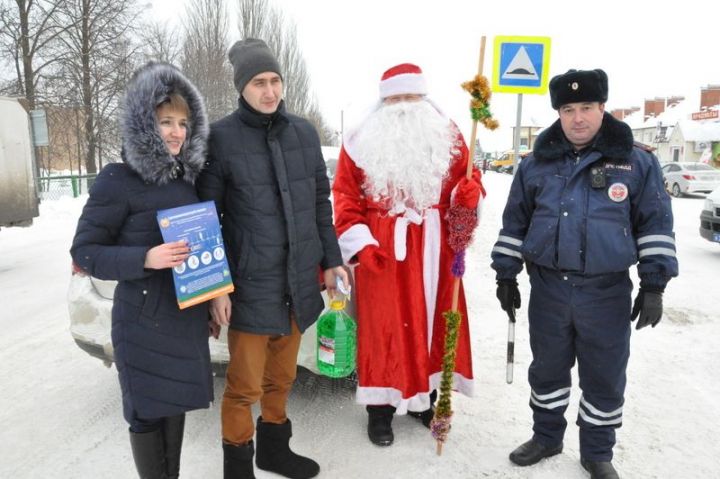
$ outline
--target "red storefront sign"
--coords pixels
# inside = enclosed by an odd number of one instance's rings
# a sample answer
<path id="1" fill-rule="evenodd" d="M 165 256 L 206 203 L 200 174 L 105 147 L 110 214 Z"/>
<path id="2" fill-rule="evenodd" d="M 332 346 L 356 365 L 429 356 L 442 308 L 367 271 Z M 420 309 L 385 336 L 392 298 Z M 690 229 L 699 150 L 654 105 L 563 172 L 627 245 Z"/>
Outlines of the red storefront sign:
<path id="1" fill-rule="evenodd" d="M 692 120 L 700 120 L 718 118 L 719 116 L 719 111 L 717 110 L 707 110 L 709 111 L 705 111 L 692 113 Z"/>

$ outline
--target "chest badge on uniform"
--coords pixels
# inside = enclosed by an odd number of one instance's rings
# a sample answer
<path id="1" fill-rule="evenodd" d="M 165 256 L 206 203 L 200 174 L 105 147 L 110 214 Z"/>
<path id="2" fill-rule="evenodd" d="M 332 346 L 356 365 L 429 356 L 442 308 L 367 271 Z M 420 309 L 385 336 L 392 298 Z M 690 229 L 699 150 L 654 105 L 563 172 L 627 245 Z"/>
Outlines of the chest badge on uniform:
<path id="1" fill-rule="evenodd" d="M 625 184 L 617 182 L 619 183 L 614 183 L 609 187 L 608 191 L 608 195 L 611 200 L 618 203 L 623 201 L 627 198 L 629 193 L 628 188 Z"/>

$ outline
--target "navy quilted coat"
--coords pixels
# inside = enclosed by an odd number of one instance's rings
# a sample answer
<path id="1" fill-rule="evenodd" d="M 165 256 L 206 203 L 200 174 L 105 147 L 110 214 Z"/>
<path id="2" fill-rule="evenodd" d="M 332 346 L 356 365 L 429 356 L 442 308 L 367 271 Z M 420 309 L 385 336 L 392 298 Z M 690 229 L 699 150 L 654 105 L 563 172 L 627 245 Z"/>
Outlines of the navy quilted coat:
<path id="1" fill-rule="evenodd" d="M 124 413 L 128 421 L 134 417 L 150 419 L 176 415 L 189 410 L 208 407 L 213 398 L 212 377 L 208 344 L 208 311 L 206 303 L 180 311 L 175 296 L 171 269 L 155 270 L 143 269 L 146 251 L 163 242 L 156 220 L 157 210 L 199 202 L 193 184 L 203 166 L 208 128 L 203 103 L 197 91 L 178 70 L 166 64 L 151 64 L 135 75 L 127 90 L 121 122 L 123 142 L 123 163 L 108 164 L 99 173 L 80 218 L 71 250 L 74 263 L 96 278 L 118 281 L 112 311 L 112 339 L 123 397 Z M 190 107 L 188 135 L 180 155 L 174 158 L 168 153 L 155 125 L 155 106 L 174 91 L 183 95 Z M 177 162 L 182 164 L 185 174 L 177 175 Z"/>

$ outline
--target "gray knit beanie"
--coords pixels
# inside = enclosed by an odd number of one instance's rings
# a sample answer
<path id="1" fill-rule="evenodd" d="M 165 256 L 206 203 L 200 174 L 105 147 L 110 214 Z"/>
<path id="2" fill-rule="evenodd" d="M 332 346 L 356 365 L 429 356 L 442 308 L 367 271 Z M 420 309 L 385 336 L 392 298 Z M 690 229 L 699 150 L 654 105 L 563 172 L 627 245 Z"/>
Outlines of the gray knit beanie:
<path id="1" fill-rule="evenodd" d="M 276 73 L 282 77 L 280 66 L 271 50 L 263 40 L 251 38 L 247 38 L 236 42 L 229 51 L 228 56 L 234 70 L 234 83 L 237 90 L 241 95 L 244 88 L 253 77 L 261 73 L 268 72 L 272 72 Z"/>

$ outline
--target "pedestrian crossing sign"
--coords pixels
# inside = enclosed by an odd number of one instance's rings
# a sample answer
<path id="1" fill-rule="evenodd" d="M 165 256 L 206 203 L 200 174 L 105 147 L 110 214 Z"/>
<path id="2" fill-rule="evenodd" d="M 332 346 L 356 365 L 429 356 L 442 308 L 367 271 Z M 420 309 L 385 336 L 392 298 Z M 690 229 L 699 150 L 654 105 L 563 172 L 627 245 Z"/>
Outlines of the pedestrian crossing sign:
<path id="1" fill-rule="evenodd" d="M 494 40 L 494 62 L 492 88 L 493 92 L 512 93 L 543 94 L 547 93 L 550 52 L 551 37 L 510 36 L 496 36 Z"/>

